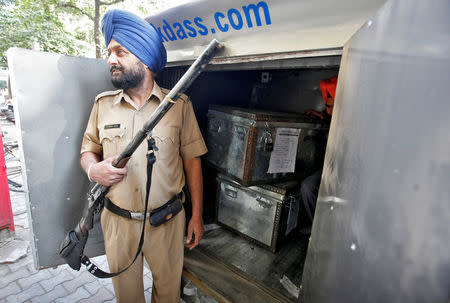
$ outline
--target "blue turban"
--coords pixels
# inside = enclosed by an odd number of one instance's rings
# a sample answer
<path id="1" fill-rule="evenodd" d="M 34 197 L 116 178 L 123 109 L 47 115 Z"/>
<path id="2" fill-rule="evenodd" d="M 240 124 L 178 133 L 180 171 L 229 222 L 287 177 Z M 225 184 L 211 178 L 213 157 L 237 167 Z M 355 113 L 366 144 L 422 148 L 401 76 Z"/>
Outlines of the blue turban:
<path id="1" fill-rule="evenodd" d="M 105 40 L 106 46 L 108 46 L 112 38 L 132 53 L 138 58 L 154 72 L 160 72 L 166 64 L 167 60 L 167 54 L 161 38 L 155 28 L 140 17 L 132 13 L 126 11 L 114 9 L 106 12 L 102 19 L 102 30 Z"/>

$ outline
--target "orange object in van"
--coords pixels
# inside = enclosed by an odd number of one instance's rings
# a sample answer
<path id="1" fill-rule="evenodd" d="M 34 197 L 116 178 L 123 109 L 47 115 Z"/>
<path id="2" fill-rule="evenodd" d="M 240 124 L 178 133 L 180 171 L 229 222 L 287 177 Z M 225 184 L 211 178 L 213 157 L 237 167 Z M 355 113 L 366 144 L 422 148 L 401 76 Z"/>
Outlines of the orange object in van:
<path id="1" fill-rule="evenodd" d="M 332 114 L 334 103 L 335 94 L 337 82 L 337 77 L 334 77 L 329 79 L 323 80 L 320 83 L 320 88 L 325 102 L 326 108 L 327 113 L 331 116 Z"/>

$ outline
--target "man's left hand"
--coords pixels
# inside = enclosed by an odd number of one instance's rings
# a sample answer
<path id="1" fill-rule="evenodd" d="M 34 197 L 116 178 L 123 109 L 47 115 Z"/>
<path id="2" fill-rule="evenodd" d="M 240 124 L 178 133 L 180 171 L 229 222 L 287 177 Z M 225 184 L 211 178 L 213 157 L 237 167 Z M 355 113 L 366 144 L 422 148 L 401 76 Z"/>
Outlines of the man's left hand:
<path id="1" fill-rule="evenodd" d="M 192 217 L 188 225 L 186 244 L 189 250 L 191 250 L 196 247 L 199 243 L 204 233 L 204 229 L 203 222 L 201 218 L 198 218 Z"/>

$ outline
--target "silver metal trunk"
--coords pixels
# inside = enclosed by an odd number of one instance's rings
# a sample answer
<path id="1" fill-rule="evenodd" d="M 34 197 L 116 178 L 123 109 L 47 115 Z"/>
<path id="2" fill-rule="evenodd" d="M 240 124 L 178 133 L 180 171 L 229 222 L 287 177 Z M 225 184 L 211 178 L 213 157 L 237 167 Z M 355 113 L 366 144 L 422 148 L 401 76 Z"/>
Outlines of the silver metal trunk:
<path id="1" fill-rule="evenodd" d="M 207 161 L 221 172 L 245 186 L 270 183 L 295 178 L 295 173 L 268 173 L 269 164 L 271 153 L 270 144 L 275 144 L 277 128 L 292 128 L 300 130 L 296 161 L 296 171 L 300 176 L 304 176 L 311 172 L 315 166 L 322 161 L 320 150 L 325 148 L 325 139 L 328 127 L 324 122 L 307 116 L 250 109 L 230 107 L 217 105 L 211 105 L 208 112 L 207 144 L 208 148 Z"/>
<path id="2" fill-rule="evenodd" d="M 257 243 L 275 253 L 280 240 L 287 236 L 288 219 L 290 210 L 298 215 L 298 208 L 299 200 L 297 195 L 298 191 L 299 183 L 295 181 L 288 181 L 280 184 L 244 187 L 223 175 L 219 174 L 217 178 L 218 184 L 217 212 L 218 222 L 223 225 L 237 232 L 246 238 Z M 295 218 L 295 226 L 298 222 Z M 297 212 L 293 210 L 297 208 Z"/>

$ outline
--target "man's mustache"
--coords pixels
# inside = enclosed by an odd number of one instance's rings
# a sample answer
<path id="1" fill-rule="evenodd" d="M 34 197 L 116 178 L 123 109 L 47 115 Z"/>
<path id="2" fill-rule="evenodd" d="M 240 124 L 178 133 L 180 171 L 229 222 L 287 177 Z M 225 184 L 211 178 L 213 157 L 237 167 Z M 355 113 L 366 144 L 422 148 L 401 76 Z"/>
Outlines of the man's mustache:
<path id="1" fill-rule="evenodd" d="M 122 71 L 125 69 L 123 67 L 116 65 L 114 65 L 110 67 L 110 71 L 111 73 L 115 70 Z"/>

